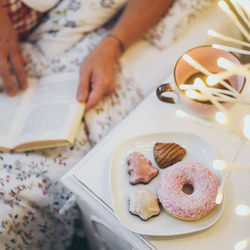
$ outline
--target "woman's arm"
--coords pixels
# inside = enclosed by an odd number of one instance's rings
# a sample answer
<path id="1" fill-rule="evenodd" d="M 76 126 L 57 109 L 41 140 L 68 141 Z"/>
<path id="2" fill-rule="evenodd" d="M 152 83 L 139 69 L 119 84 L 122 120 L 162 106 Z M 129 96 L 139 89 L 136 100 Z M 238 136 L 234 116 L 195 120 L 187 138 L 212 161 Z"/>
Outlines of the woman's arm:
<path id="1" fill-rule="evenodd" d="M 173 0 L 130 0 L 124 12 L 119 20 L 111 32 L 113 34 L 121 40 L 124 44 L 125 48 L 129 47 L 132 44 L 143 35 L 154 25 L 155 25 L 166 12 L 170 5 Z"/>
<path id="2" fill-rule="evenodd" d="M 3 80 L 4 86 L 6 91 L 9 96 L 13 96 L 16 94 L 17 90 L 15 86 L 11 75 L 9 65 L 11 65 L 17 78 L 18 83 L 19 87 L 23 90 L 27 88 L 27 82 L 26 73 L 23 65 L 24 65 L 27 61 L 22 52 L 20 48 L 18 38 L 15 30 L 12 26 L 7 14 L 2 6 L 1 0 L 0 1 L 0 76 Z"/>
<path id="3" fill-rule="evenodd" d="M 80 102 L 87 102 L 86 110 L 88 110 L 95 106 L 101 99 L 105 95 L 111 93 L 115 88 L 115 66 L 122 54 L 122 48 L 120 42 L 121 41 L 125 49 L 127 48 L 142 36 L 150 28 L 157 23 L 170 6 L 172 0 L 129 0 L 127 5 L 119 20 L 110 33 L 112 36 L 105 37 L 87 57 L 81 65 L 80 74 L 80 80 L 77 97 Z"/>

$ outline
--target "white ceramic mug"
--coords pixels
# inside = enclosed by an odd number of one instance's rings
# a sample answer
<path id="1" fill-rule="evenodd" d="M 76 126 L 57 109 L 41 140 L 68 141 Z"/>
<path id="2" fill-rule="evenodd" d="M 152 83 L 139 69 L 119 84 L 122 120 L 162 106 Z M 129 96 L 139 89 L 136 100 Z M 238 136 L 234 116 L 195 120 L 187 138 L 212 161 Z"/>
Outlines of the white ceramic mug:
<path id="1" fill-rule="evenodd" d="M 171 103 L 176 103 L 175 98 L 169 97 L 163 94 L 169 92 L 174 92 L 177 96 L 178 102 L 184 105 L 191 111 L 202 116 L 210 116 L 214 114 L 218 109 L 211 103 L 203 103 L 196 100 L 188 98 L 180 89 L 180 85 L 184 83 L 189 78 L 200 71 L 196 69 L 184 60 L 182 56 L 181 56 L 176 63 L 174 70 L 174 83 L 165 83 L 158 86 L 156 90 L 156 94 L 159 99 L 164 102 Z M 223 71 L 223 69 L 218 66 L 217 63 L 218 58 L 223 57 L 239 65 L 241 64 L 239 58 L 232 53 L 217 49 L 210 46 L 199 46 L 191 49 L 185 53 L 190 56 L 209 71 L 215 73 Z M 245 77 L 238 75 L 233 75 L 227 79 L 235 90 L 240 93 L 243 89 L 245 84 Z M 230 108 L 234 104 L 225 102 L 221 104 L 226 108 Z"/>

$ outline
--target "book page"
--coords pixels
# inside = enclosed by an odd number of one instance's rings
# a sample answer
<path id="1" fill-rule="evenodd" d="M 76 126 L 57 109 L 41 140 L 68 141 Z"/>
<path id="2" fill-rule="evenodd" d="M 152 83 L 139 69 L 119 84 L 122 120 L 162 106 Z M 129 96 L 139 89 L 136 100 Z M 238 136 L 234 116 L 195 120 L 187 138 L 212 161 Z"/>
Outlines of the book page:
<path id="1" fill-rule="evenodd" d="M 50 75 L 42 78 L 38 82 L 30 100 L 26 113 L 24 114 L 22 126 L 20 127 L 17 145 L 27 142 L 36 141 L 64 139 L 66 140 L 70 129 L 74 122 L 75 114 L 81 110 L 81 114 L 83 113 L 84 105 L 79 103 L 76 99 L 76 96 L 79 78 L 78 73 L 74 72 L 75 73 L 63 73 Z M 79 122 L 82 117 L 79 117 Z"/>
<path id="2" fill-rule="evenodd" d="M 16 127 L 19 125 L 20 119 L 22 116 L 22 112 L 24 111 L 26 104 L 29 100 L 29 98 L 34 88 L 35 82 L 34 78 L 33 79 L 29 81 L 29 88 L 25 91 L 19 91 L 17 95 L 13 97 L 9 97 L 5 92 L 1 92 L 0 95 L 0 147 L 8 148 L 12 148 L 16 135 Z"/>

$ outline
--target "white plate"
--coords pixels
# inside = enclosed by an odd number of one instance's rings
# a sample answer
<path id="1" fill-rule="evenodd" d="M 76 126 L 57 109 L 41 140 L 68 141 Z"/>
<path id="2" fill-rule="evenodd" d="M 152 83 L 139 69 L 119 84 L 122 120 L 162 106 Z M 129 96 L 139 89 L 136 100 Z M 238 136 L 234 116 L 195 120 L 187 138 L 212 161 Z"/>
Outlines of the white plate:
<path id="1" fill-rule="evenodd" d="M 158 133 L 156 134 L 150 134 L 134 138 L 127 141 L 118 147 L 113 156 L 110 169 L 110 185 L 113 204 L 117 216 L 121 223 L 130 230 L 134 232 L 146 235 L 168 236 L 184 234 L 199 231 L 207 228 L 211 226 L 219 219 L 223 212 L 224 206 L 224 199 L 222 204 L 211 211 L 208 215 L 197 221 L 186 221 L 180 220 L 168 214 L 161 208 L 161 212 L 158 216 L 150 218 L 147 222 L 142 220 L 137 216 L 133 215 L 129 212 L 129 205 L 128 198 L 130 193 L 145 188 L 157 194 L 157 185 L 160 175 L 164 169 L 160 169 L 160 173 L 148 184 L 139 184 L 133 185 L 129 184 L 129 179 L 127 160 L 129 153 L 136 151 L 144 154 L 145 157 L 152 161 L 153 166 L 157 166 L 154 159 L 153 152 L 153 147 L 156 142 L 174 142 L 186 148 L 187 153 L 183 160 L 190 160 L 199 162 L 207 166 L 210 170 L 214 172 L 220 182 L 222 177 L 221 172 L 213 169 L 212 166 L 213 161 L 217 158 L 216 154 L 209 144 L 203 139 L 192 134 L 184 133 Z"/>

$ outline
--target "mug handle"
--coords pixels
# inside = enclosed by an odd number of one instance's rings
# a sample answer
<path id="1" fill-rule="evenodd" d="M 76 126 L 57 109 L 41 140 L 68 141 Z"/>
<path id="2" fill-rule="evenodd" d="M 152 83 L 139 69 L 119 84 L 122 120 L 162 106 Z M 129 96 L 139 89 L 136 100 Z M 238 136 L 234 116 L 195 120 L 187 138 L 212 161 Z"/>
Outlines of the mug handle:
<path id="1" fill-rule="evenodd" d="M 176 104 L 176 100 L 175 102 L 174 98 L 161 95 L 165 92 L 171 92 L 175 94 L 178 100 L 179 100 L 178 96 L 177 95 L 173 89 L 172 88 L 170 84 L 171 83 L 166 83 L 159 85 L 156 89 L 156 94 L 159 100 L 165 102 L 169 103 Z"/>

